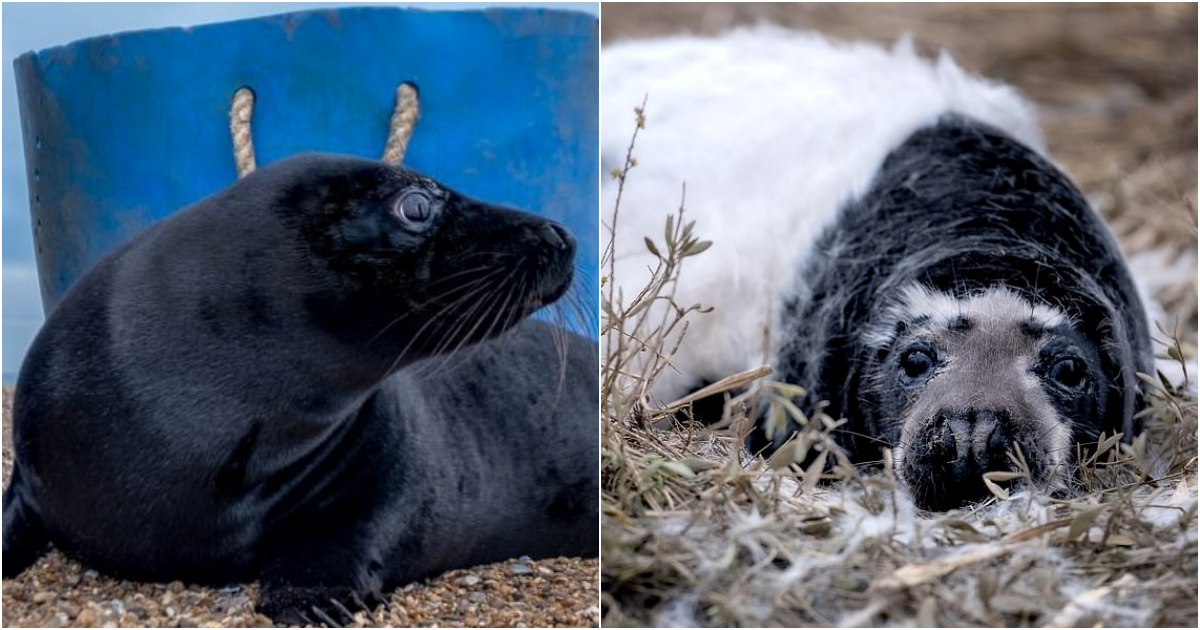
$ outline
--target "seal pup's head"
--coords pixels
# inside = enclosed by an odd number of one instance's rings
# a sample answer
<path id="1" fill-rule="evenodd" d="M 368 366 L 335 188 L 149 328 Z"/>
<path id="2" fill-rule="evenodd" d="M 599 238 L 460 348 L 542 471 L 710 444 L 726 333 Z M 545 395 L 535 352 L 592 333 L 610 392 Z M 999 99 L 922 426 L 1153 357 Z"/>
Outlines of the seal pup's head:
<path id="1" fill-rule="evenodd" d="M 1050 491 L 1064 489 L 1070 477 L 1075 433 L 1081 428 L 1099 427 L 1105 410 L 1107 390 L 1099 349 L 1061 309 L 1027 300 L 1008 287 L 998 286 L 957 298 L 915 283 L 900 290 L 900 296 L 865 341 L 876 353 L 869 386 L 888 425 L 883 428 L 894 448 L 895 472 L 910 489 L 918 506 L 941 511 L 990 496 L 981 476 L 985 472 L 1018 470 L 1014 454 L 1018 449 L 1036 485 Z"/>
<path id="2" fill-rule="evenodd" d="M 575 240 L 561 224 L 535 215 L 473 200 L 415 171 L 357 158 L 329 155 L 306 155 L 282 161 L 247 177 L 240 185 L 262 185 L 274 195 L 273 208 L 290 229 L 308 264 L 305 308 L 319 325 L 357 344 L 365 344 L 391 356 L 392 369 L 420 358 L 447 353 L 503 333 L 543 306 L 552 303 L 566 292 L 573 278 Z"/>
<path id="3" fill-rule="evenodd" d="M 945 510 L 990 497 L 983 473 L 1027 470 L 1031 485 L 1048 492 L 1068 489 L 1076 483 L 1079 459 L 1094 449 L 1101 434 L 1131 439 L 1139 431 L 1142 394 L 1137 374 L 1151 372 L 1150 338 L 1144 310 L 1115 239 L 1083 195 L 1057 167 L 1001 130 L 954 113 L 917 130 L 888 155 L 865 194 L 848 205 L 821 251 L 834 261 L 808 269 L 824 299 L 806 317 L 826 327 L 813 334 L 827 355 L 831 348 L 842 358 L 821 357 L 823 393 L 833 390 L 852 425 L 842 435 L 859 461 L 868 461 L 881 445 L 892 448 L 895 474 L 922 509 Z"/>

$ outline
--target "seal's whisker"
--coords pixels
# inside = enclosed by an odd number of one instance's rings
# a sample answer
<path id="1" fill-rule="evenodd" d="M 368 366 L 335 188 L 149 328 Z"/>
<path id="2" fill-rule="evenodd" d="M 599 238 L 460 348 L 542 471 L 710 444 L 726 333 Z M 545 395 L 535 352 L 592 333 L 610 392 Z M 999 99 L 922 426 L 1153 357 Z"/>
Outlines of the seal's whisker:
<path id="1" fill-rule="evenodd" d="M 478 287 L 444 306 L 443 308 L 426 318 L 424 323 L 410 339 L 408 343 L 393 361 L 387 371 L 390 372 L 396 369 L 407 356 L 409 352 L 431 325 L 441 325 L 441 317 L 481 293 L 485 294 L 492 286 L 484 282 Z"/>
<path id="2" fill-rule="evenodd" d="M 421 329 L 413 337 L 414 341 L 424 328 L 434 323 L 437 317 L 453 309 L 479 291 L 486 288 L 486 279 L 481 279 L 475 282 L 463 284 L 466 289 L 470 289 L 466 294 L 448 303 L 430 318 L 426 319 Z M 367 345 L 374 343 L 391 327 L 409 318 L 424 314 L 420 312 L 423 307 L 459 291 L 455 290 L 446 292 L 436 299 L 432 299 L 414 307 L 409 312 L 394 319 L 368 340 Z"/>
<path id="3" fill-rule="evenodd" d="M 588 296 L 597 296 L 600 290 L 596 286 L 596 279 L 591 273 L 585 273 L 582 268 L 577 267 L 573 276 L 571 288 L 567 296 L 576 310 L 575 314 L 578 318 L 578 324 L 583 331 L 599 331 L 599 314 L 596 308 L 588 308 Z"/>
<path id="4" fill-rule="evenodd" d="M 481 303 L 472 307 L 468 315 L 459 320 L 453 329 L 440 340 L 434 355 L 443 357 L 442 366 L 452 362 L 461 351 L 472 342 L 472 337 L 479 328 L 490 310 L 490 306 Z M 494 302 L 499 292 L 499 288 L 488 293 L 485 298 L 489 303 Z"/>
<path id="5" fill-rule="evenodd" d="M 461 284 L 457 283 L 450 288 L 439 293 L 430 296 L 419 306 L 425 306 L 439 300 L 460 290 L 463 284 L 472 285 L 482 282 L 488 282 L 506 273 L 506 269 L 502 267 L 479 267 L 450 274 L 437 280 L 432 281 L 427 285 L 426 290 L 438 286 L 445 279 L 453 276 L 456 280 L 464 276 L 471 275 L 476 276 Z"/>
<path id="6" fill-rule="evenodd" d="M 448 290 L 436 296 L 431 297 L 417 305 L 414 310 L 418 311 L 444 301 L 448 298 L 458 293 L 466 293 L 460 297 L 455 297 L 453 301 L 447 304 L 456 306 L 462 303 L 466 299 L 472 299 L 472 295 L 486 289 L 495 284 L 498 276 L 502 275 L 502 272 L 498 272 L 486 277 L 477 279 L 463 285 L 465 288 L 461 290 Z M 443 306 L 440 312 L 445 312 L 447 307 Z"/>
<path id="7" fill-rule="evenodd" d="M 557 355 L 561 362 L 565 362 L 565 355 L 567 347 L 567 327 L 569 324 L 569 318 L 564 309 L 564 306 L 560 303 L 555 303 L 551 308 L 552 319 L 557 325 L 552 337 L 555 347 Z"/>
<path id="8" fill-rule="evenodd" d="M 484 257 L 502 259 L 509 259 L 521 257 L 522 254 L 507 251 L 497 250 L 479 250 L 458 254 L 450 259 L 456 262 L 467 260 L 478 257 Z"/>
<path id="9" fill-rule="evenodd" d="M 368 339 L 364 345 L 371 346 L 377 341 L 389 330 L 396 325 L 409 319 L 423 314 L 419 311 L 422 305 L 417 305 L 413 310 L 409 312 L 394 318 L 386 324 L 377 332 Z M 441 309 L 442 313 L 452 308 L 462 301 L 462 298 L 449 303 Z M 427 326 L 432 322 L 426 321 L 423 326 Z"/>
<path id="10" fill-rule="evenodd" d="M 478 308 L 479 303 L 490 295 L 495 287 L 488 287 L 486 292 L 465 311 L 462 317 L 456 317 L 450 329 L 442 332 L 435 345 L 427 354 L 425 359 L 430 365 L 439 366 L 444 365 L 453 359 L 453 355 L 448 354 L 444 351 L 450 344 L 449 340 L 456 336 L 465 324 Z M 436 374 L 436 368 L 422 373 L 422 378 Z M 418 340 L 419 335 L 413 337 L 411 344 Z M 425 328 L 418 332 L 424 333 Z"/>
<path id="11" fill-rule="evenodd" d="M 514 285 L 509 280 L 494 287 L 493 290 L 475 304 L 466 316 L 462 317 L 454 330 L 443 338 L 433 355 L 445 358 L 436 367 L 425 374 L 423 378 L 431 378 L 451 369 L 457 356 L 461 364 L 464 347 L 471 343 L 473 336 L 486 317 L 489 312 L 494 311 L 494 306 L 497 298 L 506 285 Z M 458 335 L 467 321 L 475 322 L 464 335 Z M 494 328 L 490 324 L 481 338 L 490 338 Z M 474 317 L 475 311 L 482 311 L 481 317 Z"/>
<path id="12" fill-rule="evenodd" d="M 467 323 L 475 319 L 476 313 L 483 309 L 485 303 L 491 300 L 499 285 L 489 285 L 470 295 L 455 302 L 456 306 L 469 300 L 473 300 L 465 311 L 455 318 L 449 330 L 441 330 L 441 335 L 436 341 L 429 354 L 433 356 L 439 356 L 443 354 Z M 419 332 L 414 338 L 414 342 L 420 336 Z"/>
<path id="13" fill-rule="evenodd" d="M 568 327 L 569 323 L 561 305 L 556 303 L 554 307 L 554 312 L 559 325 L 555 328 L 552 337 L 555 349 L 555 355 L 558 361 L 558 377 L 555 389 L 555 402 L 565 389 L 568 372 L 569 334 Z"/>
<path id="14" fill-rule="evenodd" d="M 495 333 L 509 331 L 517 319 L 512 315 L 519 315 L 520 300 L 516 299 L 526 293 L 521 289 L 523 274 L 508 282 L 502 297 L 498 291 L 497 300 L 494 304 L 495 308 L 488 312 L 491 316 L 485 332 L 487 337 L 491 337 Z"/>
<path id="15" fill-rule="evenodd" d="M 435 354 L 447 353 L 451 345 L 455 345 L 454 350 L 448 352 L 451 356 L 472 340 L 472 337 L 482 321 L 494 310 L 498 296 L 512 284 L 511 278 L 505 278 L 475 303 L 464 316 L 460 318 L 459 325 L 442 339 Z M 461 338 L 459 334 L 467 321 L 473 321 L 474 325 Z M 482 338 L 489 338 L 491 332 L 490 327 Z M 478 311 L 479 316 L 475 316 Z"/>
<path id="16" fill-rule="evenodd" d="M 588 309 L 585 297 L 576 291 L 572 290 L 565 296 L 563 309 L 565 319 L 561 324 L 566 328 L 576 328 L 582 332 L 597 331 L 598 325 L 595 311 Z"/>
<path id="17" fill-rule="evenodd" d="M 427 287 L 434 287 L 441 284 L 450 283 L 464 276 L 486 272 L 485 276 L 490 277 L 505 271 L 505 267 L 493 265 L 482 266 L 464 269 L 453 273 L 444 275 L 429 282 Z"/>
<path id="18" fill-rule="evenodd" d="M 585 325 L 589 317 L 586 313 L 586 308 L 583 304 L 583 298 L 577 292 L 578 285 L 574 281 L 567 293 L 550 307 L 551 319 L 557 324 L 553 337 L 557 355 L 561 366 L 565 366 L 567 362 L 568 337 L 573 324 L 577 326 Z M 573 314 L 576 320 L 572 320 Z"/>
<path id="19" fill-rule="evenodd" d="M 413 305 L 407 313 L 395 318 L 384 326 L 367 341 L 367 345 L 374 343 L 390 328 L 408 318 L 423 315 L 420 310 L 434 303 L 441 301 L 456 293 L 470 291 L 489 281 L 495 276 L 499 275 L 503 271 L 498 269 L 484 276 L 459 285 L 434 296 L 429 297 L 423 302 Z M 462 300 L 457 300 L 446 305 L 438 314 L 439 315 L 458 305 Z"/>

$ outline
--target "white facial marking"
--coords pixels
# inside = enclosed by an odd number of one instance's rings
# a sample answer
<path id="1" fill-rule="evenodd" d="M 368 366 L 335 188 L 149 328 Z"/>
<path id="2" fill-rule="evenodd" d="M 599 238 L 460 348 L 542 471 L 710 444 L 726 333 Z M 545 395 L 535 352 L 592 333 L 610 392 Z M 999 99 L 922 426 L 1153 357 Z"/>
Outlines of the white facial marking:
<path id="1" fill-rule="evenodd" d="M 918 283 L 903 288 L 900 301 L 888 308 L 888 316 L 881 320 L 882 325 L 867 331 L 863 336 L 863 340 L 868 347 L 875 349 L 884 347 L 893 341 L 895 336 L 895 324 L 902 321 L 909 322 L 922 318 L 929 318 L 933 327 L 948 328 L 953 321 L 966 317 L 983 326 L 1002 326 L 1006 323 L 1029 322 L 1043 328 L 1075 325 L 1074 320 L 1065 313 L 1051 306 L 1031 303 L 1007 287 L 991 288 L 981 294 L 960 298 L 936 291 Z"/>

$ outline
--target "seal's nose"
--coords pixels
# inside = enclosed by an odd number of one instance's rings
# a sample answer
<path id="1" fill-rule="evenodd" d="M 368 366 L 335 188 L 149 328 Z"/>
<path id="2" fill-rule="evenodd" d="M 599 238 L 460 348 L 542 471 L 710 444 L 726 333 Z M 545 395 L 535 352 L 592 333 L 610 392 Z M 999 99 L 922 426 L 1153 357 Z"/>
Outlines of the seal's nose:
<path id="1" fill-rule="evenodd" d="M 928 510 L 943 511 L 986 498 L 990 493 L 982 479 L 983 472 L 1011 470 L 1006 451 L 1011 446 L 1010 419 L 1007 413 L 1001 410 L 966 408 L 940 411 L 926 424 L 908 454 L 905 464 L 918 506 Z"/>
<path id="2" fill-rule="evenodd" d="M 970 480 L 984 472 L 1007 469 L 1008 431 L 1002 415 L 988 409 L 970 409 L 959 412 L 942 412 L 935 421 L 941 425 L 944 451 L 952 463 L 956 478 L 960 481 Z"/>
<path id="3" fill-rule="evenodd" d="M 548 222 L 541 227 L 541 235 L 543 240 L 553 248 L 561 251 L 573 248 L 575 244 L 574 239 L 568 231 L 562 226 L 556 223 Z"/>

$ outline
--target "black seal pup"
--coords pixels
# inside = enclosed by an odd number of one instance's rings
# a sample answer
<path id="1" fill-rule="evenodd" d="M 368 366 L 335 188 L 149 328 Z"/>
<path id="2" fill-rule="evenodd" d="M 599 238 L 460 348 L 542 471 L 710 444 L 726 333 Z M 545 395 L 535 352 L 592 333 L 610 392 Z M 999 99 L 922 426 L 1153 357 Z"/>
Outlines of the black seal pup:
<path id="1" fill-rule="evenodd" d="M 707 39 L 684 37 L 624 43 L 605 48 L 602 72 L 602 154 L 612 167 L 626 154 L 634 107 L 648 94 L 647 127 L 638 138 L 636 167 L 625 182 L 615 277 L 629 295 L 643 285 L 649 258 L 641 237 L 661 233 L 664 209 L 677 207 L 686 180 L 686 216 L 714 246 L 684 265 L 675 302 L 713 306 L 713 313 L 690 315 L 688 337 L 650 393 L 667 404 L 706 384 L 765 363 L 774 367 L 773 379 L 806 388 L 798 407 L 810 416 L 823 400 L 831 416 L 848 418 L 837 439 L 857 462 L 880 461 L 882 446 L 893 449 L 895 472 L 921 508 L 943 510 L 989 496 L 980 474 L 1014 467 L 1007 454 L 1019 447 L 1038 486 L 1052 490 L 1069 485 L 1076 446 L 1095 442 L 1100 432 L 1132 434 L 1141 398 L 1136 373 L 1152 369 L 1146 313 L 1110 230 L 1067 177 L 1041 154 L 1042 143 L 1029 105 L 1013 90 L 964 73 L 946 56 L 933 63 L 919 58 L 904 42 L 889 50 L 873 45 L 836 43 L 814 35 L 758 26 Z M 747 442 L 752 452 L 773 452 L 797 429 L 762 420 Z M 615 185 L 602 196 L 611 205 Z"/>
<path id="2" fill-rule="evenodd" d="M 3 575 L 17 575 L 51 544 L 90 567 L 127 579 L 218 584 L 262 578 L 260 610 L 280 623 L 347 621 L 350 610 L 377 602 L 381 590 L 456 568 L 514 557 L 598 554 L 597 352 L 595 342 L 526 316 L 563 295 L 572 279 L 575 243 L 564 227 L 543 218 L 470 200 L 414 172 L 356 158 L 313 155 L 289 159 L 261 170 L 147 230 L 103 260 L 78 281 L 40 331 L 19 374 L 15 403 L 16 469 L 4 497 Z"/>

